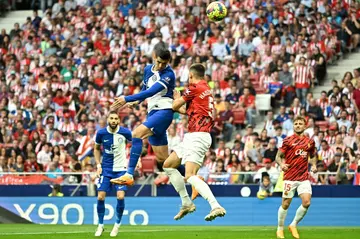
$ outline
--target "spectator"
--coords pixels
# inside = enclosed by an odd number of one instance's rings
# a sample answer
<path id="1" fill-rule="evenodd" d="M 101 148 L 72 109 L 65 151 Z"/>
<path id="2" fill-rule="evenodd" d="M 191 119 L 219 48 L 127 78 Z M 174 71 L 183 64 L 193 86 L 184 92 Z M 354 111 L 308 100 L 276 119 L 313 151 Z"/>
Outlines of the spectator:
<path id="1" fill-rule="evenodd" d="M 321 149 L 318 153 L 319 160 L 322 160 L 324 164 L 325 165 L 329 165 L 331 161 L 334 156 L 335 153 L 334 152 L 329 146 L 328 142 L 325 140 L 324 139 L 321 143 Z"/>
<path id="2" fill-rule="evenodd" d="M 46 143 L 42 148 L 42 150 L 38 153 L 37 158 L 37 162 L 45 167 L 51 162 L 51 155 L 50 148 L 52 147 L 50 143 Z"/>
<path id="3" fill-rule="evenodd" d="M 256 181 L 260 181 L 263 173 L 266 172 L 269 174 L 270 178 L 270 180 L 271 184 L 275 185 L 279 176 L 279 172 L 276 168 L 271 165 L 271 159 L 265 158 L 264 157 L 263 162 L 265 166 L 259 169 L 254 177 L 255 182 Z"/>
<path id="4" fill-rule="evenodd" d="M 229 102 L 225 102 L 225 111 L 220 112 L 220 119 L 222 120 L 223 126 L 223 131 L 224 137 L 225 142 L 229 142 L 231 139 L 233 131 L 234 126 L 233 125 L 233 114 L 231 110 L 230 109 L 230 104 Z"/>
<path id="5" fill-rule="evenodd" d="M 49 197 L 63 197 L 64 195 L 61 191 L 61 186 L 58 184 L 54 184 L 56 185 L 50 185 L 51 189 L 52 187 L 52 192 L 47 196 Z"/>
<path id="6" fill-rule="evenodd" d="M 338 127 L 340 127 L 340 129 L 343 125 L 346 126 L 347 132 L 348 132 L 352 124 L 351 123 L 347 118 L 348 118 L 348 112 L 344 110 L 341 112 L 340 119 L 336 122 L 338 123 Z"/>
<path id="7" fill-rule="evenodd" d="M 265 151 L 264 154 L 264 158 L 269 159 L 270 159 L 272 163 L 273 161 L 274 163 L 275 159 L 278 149 L 276 146 L 276 140 L 274 139 L 270 139 L 268 147 Z"/>
<path id="8" fill-rule="evenodd" d="M 287 136 L 283 134 L 283 128 L 281 126 L 277 126 L 275 129 L 276 133 L 275 137 L 274 137 L 276 141 L 276 146 L 277 148 L 281 148 L 283 141 L 286 137 Z"/>
<path id="9" fill-rule="evenodd" d="M 247 155 L 251 160 L 252 161 L 256 163 L 261 163 L 264 153 L 265 149 L 262 146 L 260 139 L 255 139 L 254 142 L 254 148 L 247 151 Z"/>
<path id="10" fill-rule="evenodd" d="M 309 117 L 313 118 L 316 121 L 320 121 L 324 120 L 324 115 L 322 110 L 319 105 L 318 106 L 315 99 L 311 99 L 309 107 L 307 111 Z"/>
<path id="11" fill-rule="evenodd" d="M 302 105 L 305 105 L 306 101 L 305 102 L 306 98 L 308 92 L 314 81 L 313 82 L 314 79 L 313 72 L 310 67 L 305 65 L 306 58 L 301 56 L 300 60 L 300 64 L 299 65 L 295 67 L 295 69 L 293 73 L 293 78 L 296 90 L 296 94 L 299 98 Z"/>
<path id="12" fill-rule="evenodd" d="M 49 170 L 48 168 L 46 176 L 53 179 L 61 178 L 61 175 L 59 174 L 54 174 L 57 173 L 61 173 L 62 171 L 62 170 L 58 168 L 58 163 L 53 162 L 49 164 Z"/>
<path id="13" fill-rule="evenodd" d="M 290 106 L 290 105 L 293 100 L 295 94 L 295 90 L 292 86 L 293 84 L 293 80 L 292 75 L 289 71 L 289 67 L 288 64 L 284 63 L 282 67 L 282 71 L 279 72 L 279 81 L 283 83 L 284 88 L 283 91 L 283 95 L 285 95 L 284 99 L 284 103 L 286 107 Z"/>
<path id="14" fill-rule="evenodd" d="M 287 113 L 286 114 L 286 110 L 285 106 L 280 106 L 279 114 L 276 118 L 276 120 L 277 120 L 281 123 L 285 122 L 289 117 Z"/>
<path id="15" fill-rule="evenodd" d="M 244 108 L 246 110 L 246 114 L 247 124 L 249 124 L 253 126 L 255 126 L 255 119 L 254 117 L 256 113 L 255 97 L 254 96 L 250 94 L 250 92 L 249 88 L 244 88 L 244 95 L 241 96 L 239 100 L 240 106 Z"/>

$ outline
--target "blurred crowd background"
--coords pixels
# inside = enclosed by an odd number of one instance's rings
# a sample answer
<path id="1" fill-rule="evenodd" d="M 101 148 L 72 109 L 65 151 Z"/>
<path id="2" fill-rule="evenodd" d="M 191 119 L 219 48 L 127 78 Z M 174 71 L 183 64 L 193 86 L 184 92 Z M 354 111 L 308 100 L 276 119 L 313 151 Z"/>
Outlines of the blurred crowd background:
<path id="1" fill-rule="evenodd" d="M 225 1 L 228 11 L 227 17 L 220 23 L 209 22 L 204 11 L 209 1 L 199 0 L 123 0 L 117 1 L 61 0 L 57 1 L 31 1 L 32 7 L 38 7 L 29 18 L 24 15 L 24 21 L 16 23 L 10 32 L 0 31 L 0 172 L 47 172 L 47 177 L 56 178 L 61 176 L 52 172 L 94 172 L 92 152 L 96 130 L 106 125 L 106 115 L 116 96 L 135 94 L 140 91 L 144 67 L 152 62 L 151 54 L 154 45 L 160 41 L 167 43 L 172 55 L 171 64 L 177 75 L 176 89 L 182 91 L 186 90 L 190 64 L 201 61 L 206 67 L 206 78 L 215 95 L 216 122 L 212 132 L 213 144 L 200 171 L 209 183 L 255 183 L 259 181 L 263 172 L 267 172 L 273 184 L 277 182 L 279 170 L 274 163 L 276 153 L 284 138 L 293 133 L 292 120 L 297 115 L 305 116 L 308 120 L 307 136 L 315 140 L 319 156 L 319 172 L 334 172 L 333 176 L 312 174 L 312 184 L 352 183 L 353 175 L 345 173 L 360 171 L 360 68 L 350 70 L 340 79 L 334 79 L 320 97 L 314 97 L 312 90 L 326 81 L 328 66 L 337 62 L 350 51 L 358 51 L 360 36 L 360 4 L 356 1 L 267 0 Z M 132 130 L 146 119 L 147 109 L 145 102 L 136 109 L 122 109 L 120 113 L 122 125 Z M 169 151 L 181 141 L 187 130 L 187 118 L 176 114 L 173 123 L 168 131 Z M 263 115 L 257 111 L 256 98 L 264 94 L 268 95 L 272 108 Z M 149 158 L 154 157 L 151 148 L 145 141 L 143 156 Z M 67 180 L 71 182 L 80 182 L 83 178 L 79 175 Z M 140 162 L 138 172 L 141 178 L 144 174 Z M 228 174 L 237 172 L 253 172 L 253 174 Z"/>

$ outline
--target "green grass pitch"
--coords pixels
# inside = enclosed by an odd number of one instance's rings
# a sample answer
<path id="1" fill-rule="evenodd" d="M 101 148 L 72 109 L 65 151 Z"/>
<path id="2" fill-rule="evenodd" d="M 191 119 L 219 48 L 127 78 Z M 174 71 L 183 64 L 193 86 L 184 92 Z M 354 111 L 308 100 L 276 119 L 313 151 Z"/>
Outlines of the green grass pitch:
<path id="1" fill-rule="evenodd" d="M 233 226 L 229 227 L 225 226 L 121 226 L 117 238 L 136 239 L 276 239 L 275 233 L 276 227 L 271 227 Z M 77 226 L 51 225 L 0 224 L 0 239 L 7 239 L 14 238 L 19 239 L 82 239 L 95 238 L 94 234 L 96 226 L 87 225 Z M 299 226 L 298 229 L 300 234 L 300 238 L 309 239 L 343 239 L 347 238 L 352 239 L 359 238 L 360 232 L 360 227 L 303 227 Z M 105 225 L 105 230 L 101 238 L 110 238 L 109 235 L 113 225 Z M 286 229 L 285 238 L 292 238 L 291 234 Z"/>

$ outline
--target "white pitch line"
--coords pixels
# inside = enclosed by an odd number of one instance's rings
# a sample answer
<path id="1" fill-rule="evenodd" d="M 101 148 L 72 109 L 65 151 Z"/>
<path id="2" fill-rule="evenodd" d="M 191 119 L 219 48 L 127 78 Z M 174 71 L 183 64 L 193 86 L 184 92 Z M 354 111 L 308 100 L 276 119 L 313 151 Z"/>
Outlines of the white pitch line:
<path id="1" fill-rule="evenodd" d="M 94 231 L 73 231 L 69 232 L 16 232 L 0 233 L 1 236 L 12 235 L 38 235 L 59 234 L 78 234 L 91 233 Z M 119 233 L 137 233 L 158 232 L 166 232 L 189 231 L 189 229 L 155 229 L 135 230 L 122 230 L 120 229 Z M 226 229 L 226 231 L 233 232 L 252 231 L 255 229 L 244 229 L 238 228 L 240 229 Z M 260 229 L 256 229 L 256 231 L 268 231 L 273 230 L 275 229 L 269 228 L 258 228 Z M 190 230 L 195 232 L 200 231 L 208 231 L 210 230 L 203 228 L 205 229 L 196 229 Z M 216 231 L 215 227 L 213 230 Z M 211 228 L 208 229 L 212 230 Z"/>
<path id="2" fill-rule="evenodd" d="M 75 231 L 71 232 L 17 232 L 11 233 L 13 232 L 5 233 L 0 233 L 1 236 L 12 235 L 39 235 L 56 234 L 67 234 L 88 233 L 90 232 L 84 231 Z"/>

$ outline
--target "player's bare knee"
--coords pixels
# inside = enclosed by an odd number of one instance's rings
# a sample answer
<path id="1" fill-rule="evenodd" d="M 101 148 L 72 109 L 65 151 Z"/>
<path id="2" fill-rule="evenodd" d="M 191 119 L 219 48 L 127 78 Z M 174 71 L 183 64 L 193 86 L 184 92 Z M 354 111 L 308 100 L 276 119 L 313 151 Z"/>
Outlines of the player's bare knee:
<path id="1" fill-rule="evenodd" d="M 283 201 L 282 203 L 282 207 L 285 211 L 286 210 L 288 209 L 290 205 L 290 201 Z"/>
<path id="2" fill-rule="evenodd" d="M 166 161 L 167 157 L 163 155 L 160 155 L 156 157 L 157 162 L 160 163 L 164 163 Z"/>
<path id="3" fill-rule="evenodd" d="M 119 200 L 123 200 L 125 197 L 125 195 L 117 195 L 117 199 Z"/>
<path id="4" fill-rule="evenodd" d="M 105 199 L 105 195 L 98 195 L 98 200 L 100 201 L 104 201 Z"/>
<path id="5" fill-rule="evenodd" d="M 311 204 L 311 201 L 309 200 L 305 200 L 302 202 L 302 206 L 305 208 L 309 208 Z"/>
<path id="6" fill-rule="evenodd" d="M 132 132 L 132 138 L 142 138 L 142 134 L 141 131 L 136 131 L 136 130 Z"/>
<path id="7" fill-rule="evenodd" d="M 175 165 L 175 163 L 170 160 L 165 160 L 164 165 L 163 163 L 163 168 L 176 168 Z"/>

